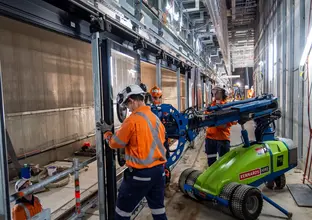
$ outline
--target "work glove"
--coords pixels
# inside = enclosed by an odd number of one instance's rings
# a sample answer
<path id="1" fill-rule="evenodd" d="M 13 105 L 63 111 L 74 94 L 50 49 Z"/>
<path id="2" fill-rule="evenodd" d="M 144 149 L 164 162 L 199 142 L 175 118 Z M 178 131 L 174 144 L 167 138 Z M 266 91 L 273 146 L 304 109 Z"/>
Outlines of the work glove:
<path id="1" fill-rule="evenodd" d="M 101 121 L 96 123 L 96 127 L 98 131 L 99 130 L 103 132 L 104 135 L 106 132 L 110 132 L 112 130 L 113 126 L 114 125 L 109 125 L 102 120 Z"/>

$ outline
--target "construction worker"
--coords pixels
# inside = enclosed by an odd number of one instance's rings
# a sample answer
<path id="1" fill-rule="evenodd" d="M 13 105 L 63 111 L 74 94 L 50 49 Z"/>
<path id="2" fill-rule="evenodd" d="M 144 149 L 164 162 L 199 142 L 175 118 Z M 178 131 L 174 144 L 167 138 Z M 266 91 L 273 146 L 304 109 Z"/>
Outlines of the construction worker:
<path id="1" fill-rule="evenodd" d="M 124 178 L 119 190 L 115 212 L 115 220 L 126 219 L 130 219 L 132 212 L 140 201 L 145 197 L 151 210 L 154 220 L 167 220 L 164 204 L 165 177 L 164 168 L 166 161 L 166 150 L 163 145 L 165 141 L 165 128 L 158 118 L 144 102 L 145 93 L 139 85 L 129 85 L 117 95 L 117 102 L 122 106 L 126 106 L 132 113 L 122 124 L 119 130 L 114 135 L 111 131 L 112 127 L 102 122 L 97 122 L 97 129 L 101 130 L 104 134 L 104 138 L 109 144 L 112 149 L 125 148 L 125 157 L 127 168 L 124 173 Z"/>
<path id="2" fill-rule="evenodd" d="M 162 90 L 157 86 L 155 86 L 151 88 L 150 93 L 151 96 L 153 101 L 153 105 L 160 105 L 162 102 Z M 169 140 L 170 142 L 169 137 L 168 139 L 166 135 L 165 140 L 164 146 L 166 149 L 166 156 L 167 160 L 170 156 L 169 143 Z M 166 183 L 167 187 L 169 185 L 171 176 L 169 168 L 166 167 L 165 171 L 166 177 Z M 163 121 L 162 119 L 163 113 L 161 112 L 160 111 L 158 117 Z"/>
<path id="3" fill-rule="evenodd" d="M 154 106 L 155 105 L 159 105 L 161 104 L 162 92 L 162 91 L 158 86 L 154 86 L 150 91 L 151 96 L 152 96 Z"/>
<path id="4" fill-rule="evenodd" d="M 253 98 L 254 96 L 254 89 L 252 85 L 251 90 L 250 88 L 247 92 L 247 98 Z"/>
<path id="5" fill-rule="evenodd" d="M 17 200 L 15 205 L 12 210 L 12 219 L 15 220 L 27 220 L 36 217 L 40 215 L 43 209 L 39 199 L 32 194 L 29 194 Z M 22 190 L 27 188 L 32 185 L 30 181 L 27 179 L 21 179 L 16 182 L 15 187 L 15 191 L 18 192 Z"/>
<path id="6" fill-rule="evenodd" d="M 220 158 L 221 157 L 228 152 L 229 152 L 230 148 L 230 127 L 235 124 L 237 124 L 236 122 L 233 122 L 223 125 L 215 127 L 208 127 L 206 133 L 205 153 L 207 154 L 208 160 L 208 166 L 211 166 L 217 159 L 217 157 L 218 153 Z M 216 86 L 216 87 L 212 89 L 212 94 L 214 98 L 214 100 L 211 104 L 211 106 L 220 105 L 222 105 L 226 103 L 227 94 L 225 89 L 219 86 Z"/>

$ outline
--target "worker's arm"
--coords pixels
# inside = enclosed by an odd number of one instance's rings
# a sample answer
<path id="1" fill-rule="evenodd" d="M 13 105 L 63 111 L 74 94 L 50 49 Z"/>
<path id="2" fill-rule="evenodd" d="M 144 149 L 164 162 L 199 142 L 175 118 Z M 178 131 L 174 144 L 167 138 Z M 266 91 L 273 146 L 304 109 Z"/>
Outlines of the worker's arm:
<path id="1" fill-rule="evenodd" d="M 104 139 L 108 140 L 109 144 L 109 146 L 113 149 L 123 148 L 126 147 L 129 142 L 134 130 L 134 125 L 132 121 L 126 119 L 122 124 L 119 130 L 114 134 L 111 132 L 110 131 L 105 133 L 104 135 Z"/>
<path id="2" fill-rule="evenodd" d="M 16 205 L 13 207 L 12 214 L 12 220 L 26 220 L 27 218 L 25 211 L 23 207 L 18 205 Z"/>

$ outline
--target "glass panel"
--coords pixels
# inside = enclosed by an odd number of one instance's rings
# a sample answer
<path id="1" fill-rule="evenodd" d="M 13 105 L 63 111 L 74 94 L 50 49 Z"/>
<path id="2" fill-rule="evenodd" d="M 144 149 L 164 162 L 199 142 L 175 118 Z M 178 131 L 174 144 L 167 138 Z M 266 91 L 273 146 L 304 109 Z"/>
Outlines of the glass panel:
<path id="1" fill-rule="evenodd" d="M 136 83 L 138 78 L 138 74 L 136 66 L 137 66 L 137 62 L 136 59 L 130 56 L 113 49 L 111 51 L 111 78 L 112 82 L 114 106 L 114 124 L 117 129 L 121 124 L 117 116 L 116 100 L 117 94 L 121 91 L 127 86 L 131 84 L 135 84 Z"/>

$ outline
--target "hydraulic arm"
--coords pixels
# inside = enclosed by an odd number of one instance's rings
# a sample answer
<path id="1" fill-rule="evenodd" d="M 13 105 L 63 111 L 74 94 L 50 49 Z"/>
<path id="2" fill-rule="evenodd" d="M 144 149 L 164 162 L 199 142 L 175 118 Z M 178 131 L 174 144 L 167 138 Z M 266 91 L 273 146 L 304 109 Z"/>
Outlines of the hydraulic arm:
<path id="1" fill-rule="evenodd" d="M 166 130 L 166 134 L 169 139 L 178 139 L 178 144 L 176 149 L 171 151 L 170 159 L 168 159 L 167 166 L 169 168 L 179 159 L 184 149 L 185 143 L 188 141 L 193 141 L 198 134 L 200 129 L 206 127 L 212 127 L 226 124 L 230 122 L 238 121 L 238 123 L 242 125 L 242 134 L 245 146 L 249 146 L 248 133 L 243 127 L 246 122 L 251 120 L 255 120 L 257 127 L 255 131 L 257 139 L 256 141 L 259 142 L 264 138 L 274 138 L 274 132 L 271 126 L 275 122 L 273 121 L 280 117 L 280 112 L 278 108 L 277 98 L 272 95 L 265 95 L 255 98 L 241 101 L 233 102 L 224 105 L 208 107 L 206 111 L 198 111 L 193 108 L 190 108 L 180 114 L 171 104 L 164 104 L 157 106 L 151 106 L 152 111 L 157 115 L 158 115 L 165 126 Z"/>

